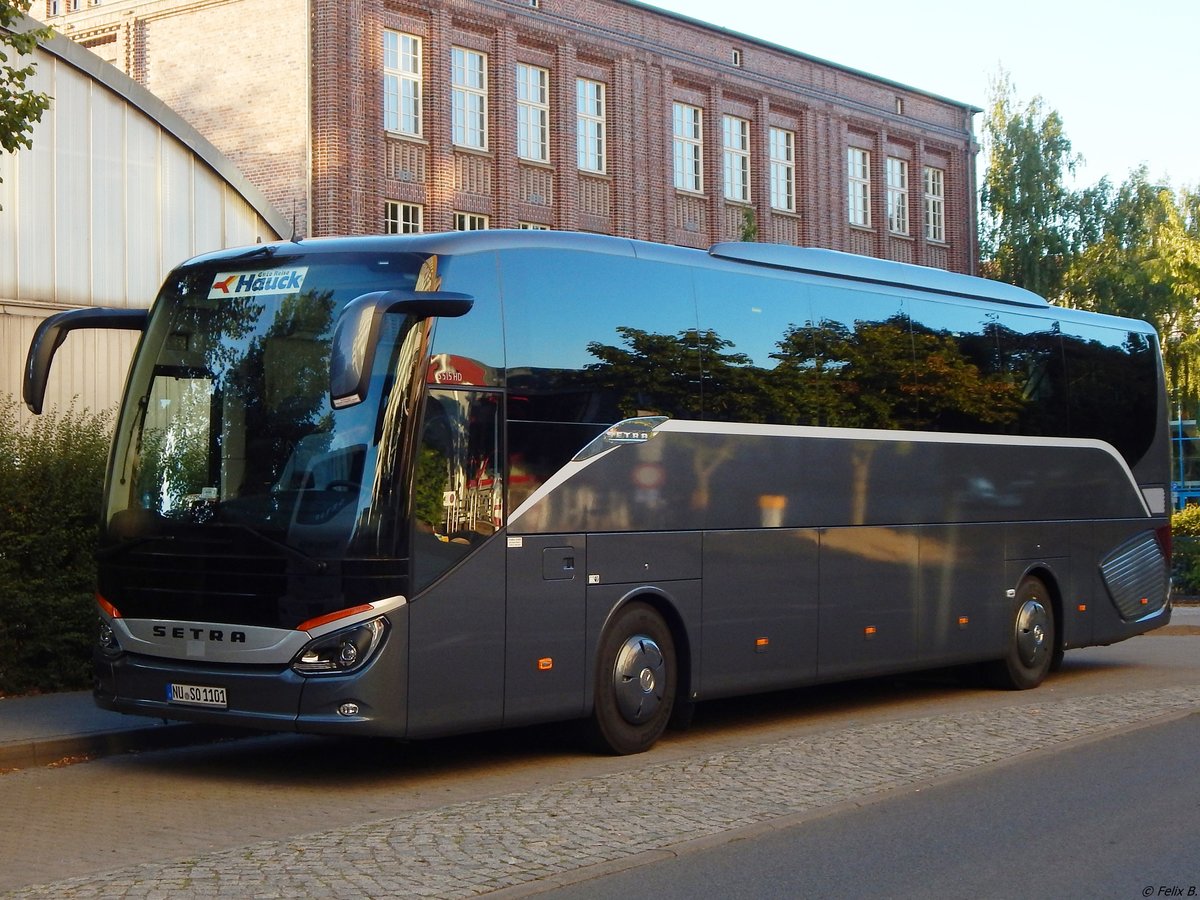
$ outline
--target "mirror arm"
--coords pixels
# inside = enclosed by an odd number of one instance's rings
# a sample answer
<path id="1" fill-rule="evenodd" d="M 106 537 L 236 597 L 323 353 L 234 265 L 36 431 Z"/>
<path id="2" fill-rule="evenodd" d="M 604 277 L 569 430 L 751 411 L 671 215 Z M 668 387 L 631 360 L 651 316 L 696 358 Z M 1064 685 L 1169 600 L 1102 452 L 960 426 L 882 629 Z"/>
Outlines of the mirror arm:
<path id="1" fill-rule="evenodd" d="M 27 355 L 22 389 L 23 399 L 28 409 L 35 414 L 41 414 L 53 358 L 70 331 L 78 329 L 107 329 L 145 331 L 149 310 L 88 307 L 54 314 L 42 321 L 36 330 Z"/>

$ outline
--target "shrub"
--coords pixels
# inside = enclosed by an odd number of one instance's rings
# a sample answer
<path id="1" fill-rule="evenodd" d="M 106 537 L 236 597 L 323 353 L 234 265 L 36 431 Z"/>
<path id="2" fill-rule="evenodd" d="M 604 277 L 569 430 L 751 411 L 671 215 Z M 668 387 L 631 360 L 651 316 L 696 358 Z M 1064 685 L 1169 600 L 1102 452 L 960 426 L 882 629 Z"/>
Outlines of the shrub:
<path id="1" fill-rule="evenodd" d="M 95 552 L 99 529 L 103 480 L 112 416 L 77 410 L 73 407 L 21 422 L 14 399 L 0 400 L 0 695 L 84 688 L 90 683 L 90 656 L 96 618 L 94 610 Z"/>
<path id="2" fill-rule="evenodd" d="M 1200 506 L 1189 506 L 1174 513 L 1171 520 L 1173 541 L 1172 567 L 1173 591 L 1176 595 L 1191 596 L 1200 595 Z"/>

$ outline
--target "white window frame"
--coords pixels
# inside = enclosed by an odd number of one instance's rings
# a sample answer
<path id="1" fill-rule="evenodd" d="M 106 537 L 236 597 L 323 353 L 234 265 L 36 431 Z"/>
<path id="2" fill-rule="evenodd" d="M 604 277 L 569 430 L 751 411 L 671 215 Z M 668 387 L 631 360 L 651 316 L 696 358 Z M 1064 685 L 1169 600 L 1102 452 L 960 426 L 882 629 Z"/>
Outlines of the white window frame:
<path id="1" fill-rule="evenodd" d="M 452 143 L 459 146 L 480 150 L 488 149 L 488 87 L 487 54 L 455 46 L 451 50 L 452 118 Z"/>
<path id="2" fill-rule="evenodd" d="M 393 200 L 386 200 L 384 206 L 384 234 L 414 234 L 423 232 L 423 205 Z"/>
<path id="3" fill-rule="evenodd" d="M 847 154 L 848 192 L 848 220 L 851 225 L 866 228 L 871 228 L 871 211 L 870 196 L 871 192 L 870 173 L 871 152 L 858 147 L 849 147 Z"/>
<path id="4" fill-rule="evenodd" d="M 466 212 L 454 212 L 455 231 L 487 230 L 490 226 L 490 220 L 488 215 Z"/>
<path id="5" fill-rule="evenodd" d="M 751 197 L 750 140 L 750 120 L 728 115 L 724 115 L 722 122 L 723 144 L 723 178 L 725 199 L 739 203 L 750 203 Z"/>
<path id="6" fill-rule="evenodd" d="M 549 70 L 522 63 L 516 65 L 517 125 L 517 147 L 518 157 L 524 160 L 545 163 L 550 162 L 549 143 L 550 111 L 549 98 Z"/>
<path id="7" fill-rule="evenodd" d="M 602 82 L 577 77 L 577 167 L 582 171 L 605 174 L 607 170 L 606 109 L 606 85 Z"/>
<path id="8" fill-rule="evenodd" d="M 795 132 L 786 129 L 771 127 L 769 133 L 770 202 L 773 209 L 794 213 L 796 209 L 795 168 Z"/>
<path id="9" fill-rule="evenodd" d="M 388 29 L 384 31 L 384 127 L 387 131 L 421 138 L 423 132 L 422 95 L 423 48 L 420 37 Z"/>
<path id="10" fill-rule="evenodd" d="M 945 173 L 943 169 L 926 165 L 923 172 L 924 190 L 924 224 L 925 236 L 928 241 L 941 243 L 945 243 Z"/>
<path id="11" fill-rule="evenodd" d="M 901 158 L 888 156 L 885 162 L 887 191 L 886 196 L 887 219 L 889 231 L 895 234 L 908 236 L 910 231 L 908 161 Z"/>
<path id="12" fill-rule="evenodd" d="M 704 191 L 703 168 L 703 112 L 701 108 L 674 101 L 672 123 L 673 135 L 674 185 L 676 189 L 698 194 Z"/>
<path id="13" fill-rule="evenodd" d="M 526 230 L 547 231 L 552 230 L 550 226 L 545 224 L 522 221 L 519 221 L 517 227 L 520 230 Z"/>

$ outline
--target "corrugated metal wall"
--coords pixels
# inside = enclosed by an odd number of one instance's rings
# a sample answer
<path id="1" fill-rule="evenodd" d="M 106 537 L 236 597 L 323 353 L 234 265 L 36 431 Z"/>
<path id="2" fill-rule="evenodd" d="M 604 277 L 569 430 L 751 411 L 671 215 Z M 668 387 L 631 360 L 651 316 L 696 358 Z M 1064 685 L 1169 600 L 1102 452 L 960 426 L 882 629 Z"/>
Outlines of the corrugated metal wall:
<path id="1" fill-rule="evenodd" d="M 88 306 L 148 307 L 170 267 L 197 253 L 280 237 L 262 213 L 168 128 L 120 94 L 123 76 L 111 75 L 116 91 L 54 53 L 38 48 L 33 88 L 51 94 L 54 103 L 34 132 L 33 149 L 0 156 L 0 386 L 0 395 L 19 395 L 26 348 L 39 321 L 57 310 Z M 119 396 L 137 334 L 111 331 L 73 331 L 56 358 L 47 393 L 47 408 L 75 403 L 96 409 L 113 406 Z M 105 75 L 108 67 L 87 66 Z M 87 53 L 71 44 L 70 53 Z"/>

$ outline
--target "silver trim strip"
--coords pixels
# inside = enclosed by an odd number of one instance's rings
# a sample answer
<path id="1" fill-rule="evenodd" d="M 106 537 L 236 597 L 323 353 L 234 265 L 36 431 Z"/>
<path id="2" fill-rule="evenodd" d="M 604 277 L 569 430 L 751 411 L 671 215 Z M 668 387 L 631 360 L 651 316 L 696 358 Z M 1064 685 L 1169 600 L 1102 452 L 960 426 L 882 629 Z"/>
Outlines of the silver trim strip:
<path id="1" fill-rule="evenodd" d="M 143 655 L 194 662 L 257 665 L 287 665 L 311 641 L 333 632 L 395 611 L 407 605 L 406 597 L 396 596 L 371 603 L 371 609 L 329 622 L 308 631 L 259 626 L 241 626 L 217 623 L 160 619 L 113 618 L 101 610 L 101 616 L 113 627 L 123 650 Z"/>

